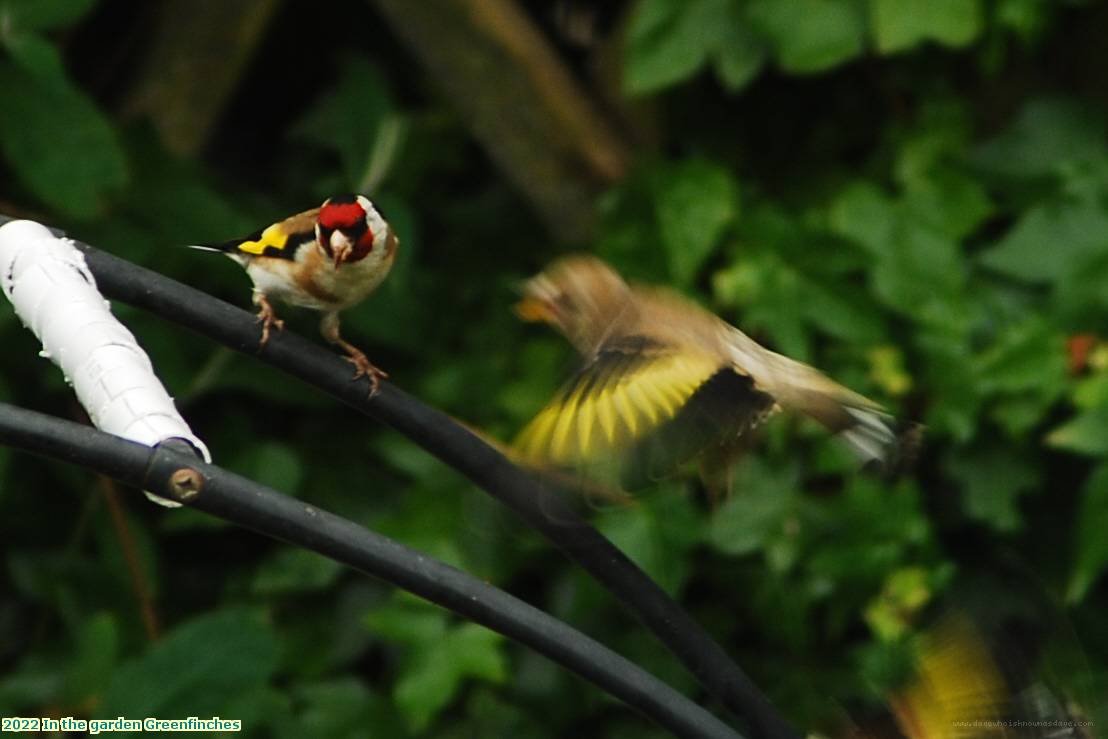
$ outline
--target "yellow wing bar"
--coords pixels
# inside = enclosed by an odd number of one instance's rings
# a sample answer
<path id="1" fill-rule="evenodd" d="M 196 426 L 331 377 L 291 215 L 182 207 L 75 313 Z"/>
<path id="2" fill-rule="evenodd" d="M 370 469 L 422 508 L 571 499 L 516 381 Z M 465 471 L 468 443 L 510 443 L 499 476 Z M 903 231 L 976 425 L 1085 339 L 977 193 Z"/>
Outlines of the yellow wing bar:
<path id="1" fill-rule="evenodd" d="M 236 246 L 236 250 L 253 255 L 263 255 L 267 247 L 278 250 L 283 250 L 288 243 L 289 235 L 281 222 L 270 226 L 263 230 L 257 240 L 243 241 Z"/>
<path id="2" fill-rule="evenodd" d="M 518 436 L 514 446 L 523 461 L 539 465 L 575 465 L 600 459 L 623 452 L 667 421 L 672 420 L 696 390 L 720 369 L 718 360 L 704 355 L 683 353 L 629 356 L 618 352 L 611 352 L 598 358 L 583 369 L 530 423 Z"/>

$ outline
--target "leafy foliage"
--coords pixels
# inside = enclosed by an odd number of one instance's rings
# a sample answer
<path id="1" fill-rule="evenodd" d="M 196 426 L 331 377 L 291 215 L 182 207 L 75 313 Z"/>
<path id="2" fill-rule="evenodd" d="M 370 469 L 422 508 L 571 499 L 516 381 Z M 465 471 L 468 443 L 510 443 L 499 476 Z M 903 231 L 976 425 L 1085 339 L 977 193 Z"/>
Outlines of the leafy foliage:
<path id="1" fill-rule="evenodd" d="M 1024 656 L 1048 688 L 1102 723 L 1108 709 L 1094 688 L 1108 684 L 1108 546 L 1108 127 L 1094 76 L 1106 11 L 1093 3 L 1027 0 L 637 0 L 609 37 L 623 39 L 622 56 L 597 51 L 603 79 L 623 79 L 629 140 L 658 143 L 639 150 L 635 171 L 599 197 L 593 250 L 636 279 L 673 284 L 776 350 L 806 360 L 927 428 L 916 468 L 896 481 L 862 475 L 821 430 L 796 419 L 774 419 L 732 470 L 730 498 L 708 502 L 695 480 L 667 479 L 628 506 L 593 499 L 595 523 L 695 614 L 799 727 L 834 734 L 843 707 L 863 718 L 882 711 L 910 637 L 942 609 L 969 609 L 1000 633 L 1034 634 Z M 126 108 L 130 79 L 112 65 L 144 63 L 111 3 L 92 0 L 0 0 L 0 212 L 38 216 L 87 241 L 248 307 L 248 281 L 235 265 L 173 246 L 232 237 L 344 190 L 366 190 L 401 234 L 400 262 L 381 290 L 348 316 L 343 328 L 405 389 L 498 438 L 511 438 L 574 367 L 570 349 L 548 331 L 520 325 L 510 313 L 514 284 L 566 249 L 540 225 L 396 39 L 366 3 L 342 0 L 350 29 L 321 28 L 319 14 L 292 2 L 278 16 L 201 157 L 177 158 Z M 323 560 L 188 512 L 154 510 L 130 490 L 117 499 L 83 472 L 0 451 L 0 715 L 241 717 L 248 736 L 350 736 L 482 736 L 651 735 L 653 731 L 536 655 Z M 692 694 L 692 680 L 592 582 L 454 473 L 404 441 L 271 370 L 118 305 L 217 463 L 386 533 L 510 590 L 567 620 Z M 0 305 L 0 400 L 73 417 L 71 393 L 9 311 Z M 148 641 L 140 602 L 165 624 L 160 640 Z M 315 317 L 286 311 L 290 327 L 314 335 Z M 287 53 L 303 38 L 329 38 L 316 54 Z"/>

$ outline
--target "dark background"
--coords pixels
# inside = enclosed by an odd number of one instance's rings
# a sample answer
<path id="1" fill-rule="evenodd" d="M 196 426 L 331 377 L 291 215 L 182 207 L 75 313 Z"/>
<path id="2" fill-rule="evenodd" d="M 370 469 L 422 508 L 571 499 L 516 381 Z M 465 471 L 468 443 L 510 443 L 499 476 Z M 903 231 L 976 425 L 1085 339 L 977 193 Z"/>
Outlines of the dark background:
<path id="1" fill-rule="evenodd" d="M 1022 700 L 1045 695 L 1072 715 L 1108 722 L 1108 590 L 1100 576 L 1108 563 L 1108 267 L 1107 4 L 1042 0 L 648 0 L 633 2 L 195 0 L 0 0 L 0 213 L 41 219 L 86 241 L 247 308 L 249 280 L 231 261 L 177 247 L 235 237 L 340 192 L 365 191 L 401 235 L 400 261 L 380 291 L 344 317 L 344 332 L 404 389 L 500 439 L 510 439 L 576 365 L 569 346 L 547 329 L 519 324 L 510 311 L 517 282 L 568 250 L 594 251 L 631 276 L 682 289 L 772 348 L 806 361 L 928 428 L 915 471 L 893 482 L 862 475 L 817 427 L 777 417 L 735 468 L 732 495 L 714 508 L 694 479 L 674 478 L 622 505 L 594 502 L 594 522 L 686 605 L 799 728 L 839 735 L 854 723 L 892 728 L 885 708 L 915 639 L 945 612 L 970 614 Z M 661 736 L 661 731 L 540 658 L 486 631 L 316 557 L 188 511 L 167 512 L 84 471 L 0 451 L 0 715 L 238 717 L 253 736 Z M 697 686 L 652 639 L 578 570 L 457 475 L 406 441 L 248 358 L 117 304 L 183 412 L 220 464 L 441 557 L 567 620 L 700 699 Z M 9 309 L 0 306 L 0 399 L 69 418 L 82 418 L 68 387 Z M 316 337 L 315 316 L 285 309 L 290 328 Z"/>

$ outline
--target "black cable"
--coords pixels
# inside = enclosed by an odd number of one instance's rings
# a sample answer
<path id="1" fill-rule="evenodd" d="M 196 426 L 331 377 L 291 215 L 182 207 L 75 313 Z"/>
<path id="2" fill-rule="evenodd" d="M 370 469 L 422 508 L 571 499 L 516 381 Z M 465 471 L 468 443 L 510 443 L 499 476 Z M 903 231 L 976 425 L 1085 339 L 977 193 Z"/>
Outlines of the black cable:
<path id="1" fill-rule="evenodd" d="M 77 241 L 104 295 L 145 309 L 244 353 L 251 354 L 321 389 L 363 413 L 395 428 L 501 501 L 586 570 L 653 631 L 713 696 L 749 725 L 749 734 L 758 739 L 795 739 L 799 737 L 750 679 L 688 614 L 623 553 L 572 510 L 558 494 L 510 462 L 504 456 L 444 414 L 412 398 L 390 382 L 382 382 L 380 392 L 370 399 L 368 380 L 351 381 L 351 365 L 341 357 L 289 331 L 274 332 L 264 349 L 258 350 L 259 329 L 253 315 L 202 292 Z"/>
<path id="2" fill-rule="evenodd" d="M 678 736 L 701 739 L 742 739 L 730 727 L 638 666 L 544 612 L 468 574 L 349 521 L 241 477 L 164 444 L 154 449 L 69 421 L 0 403 L 0 443 L 92 469 L 134 487 L 142 488 L 270 536 L 309 549 L 409 591 L 528 646 L 627 703 Z"/>

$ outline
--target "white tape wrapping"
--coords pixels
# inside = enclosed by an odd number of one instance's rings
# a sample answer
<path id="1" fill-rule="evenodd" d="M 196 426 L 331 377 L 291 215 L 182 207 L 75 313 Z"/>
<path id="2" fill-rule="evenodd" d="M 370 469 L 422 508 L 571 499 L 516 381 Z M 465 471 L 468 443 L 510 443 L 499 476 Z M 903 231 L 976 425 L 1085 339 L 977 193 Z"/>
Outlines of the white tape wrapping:
<path id="1" fill-rule="evenodd" d="M 191 431 L 154 372 L 150 360 L 131 333 L 111 313 L 109 304 L 99 292 L 80 251 L 68 240 L 55 237 L 46 227 L 32 221 L 12 221 L 0 227 L 0 288 L 13 305 L 19 318 L 43 343 L 42 355 L 58 365 L 97 429 L 150 446 L 171 439 L 184 439 L 207 460 L 212 461 L 207 447 Z M 153 501 L 174 507 L 180 504 L 148 494 Z"/>

